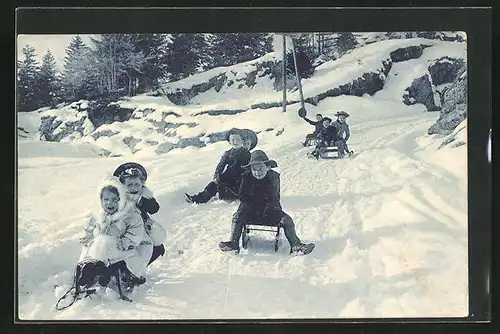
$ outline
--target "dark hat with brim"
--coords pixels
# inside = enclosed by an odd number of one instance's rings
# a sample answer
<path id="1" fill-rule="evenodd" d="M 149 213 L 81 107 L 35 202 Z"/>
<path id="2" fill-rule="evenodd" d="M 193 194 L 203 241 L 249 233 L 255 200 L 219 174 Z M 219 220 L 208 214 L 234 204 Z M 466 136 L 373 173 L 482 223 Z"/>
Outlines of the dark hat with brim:
<path id="1" fill-rule="evenodd" d="M 243 134 L 243 139 L 245 140 L 249 139 L 251 142 L 251 144 L 249 150 L 251 150 L 256 147 L 258 140 L 257 134 L 252 130 L 248 129 L 242 129 L 241 131 Z"/>
<path id="2" fill-rule="evenodd" d="M 236 128 L 232 128 L 226 132 L 226 141 L 229 141 L 229 137 L 232 135 L 236 134 L 240 136 L 243 140 L 243 133 L 241 129 Z"/>
<path id="3" fill-rule="evenodd" d="M 299 117 L 304 118 L 307 114 L 307 113 L 306 109 L 301 107 L 298 111 L 298 113 Z"/>
<path id="4" fill-rule="evenodd" d="M 250 161 L 247 165 L 243 166 L 241 166 L 245 168 L 258 163 L 264 163 L 269 164 L 270 168 L 274 168 L 278 167 L 276 161 L 272 160 L 270 160 L 266 154 L 266 153 L 261 150 L 257 150 L 253 152 L 252 151 Z"/>
<path id="5" fill-rule="evenodd" d="M 350 116 L 347 112 L 343 111 L 340 111 L 335 114 L 336 117 L 341 116 L 349 117 Z"/>
<path id="6" fill-rule="evenodd" d="M 121 178 L 129 176 L 139 176 L 144 182 L 146 181 L 148 176 L 147 173 L 146 169 L 141 165 L 137 163 L 133 162 L 127 162 L 117 167 L 113 174 L 113 176 Z"/>
<path id="7" fill-rule="evenodd" d="M 332 122 L 332 119 L 328 117 L 323 117 L 325 118 L 322 118 L 321 122 L 326 121 Z"/>

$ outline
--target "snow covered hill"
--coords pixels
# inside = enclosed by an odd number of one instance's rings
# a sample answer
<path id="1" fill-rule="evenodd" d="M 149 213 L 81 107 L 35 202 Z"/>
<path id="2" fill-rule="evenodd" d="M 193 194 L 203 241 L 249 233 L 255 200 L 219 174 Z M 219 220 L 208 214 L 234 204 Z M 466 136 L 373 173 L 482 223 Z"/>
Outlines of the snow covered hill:
<path id="1" fill-rule="evenodd" d="M 79 111 L 75 103 L 55 110 L 19 114 L 19 124 L 30 123 L 37 117 L 41 118 L 40 135 L 49 140 L 94 144 L 102 149 L 101 154 L 118 156 L 133 153 L 141 155 L 164 154 L 173 149 L 182 149 L 186 147 L 201 147 L 222 139 L 221 133 L 242 122 L 249 128 L 257 132 L 280 131 L 290 126 L 289 120 L 281 115 L 281 91 L 274 90 L 275 80 L 280 81 L 272 69 L 278 59 L 274 52 L 255 60 L 225 68 L 216 68 L 167 85 L 151 96 L 142 95 L 118 101 L 112 105 L 131 115 L 127 121 L 101 125 L 94 128 L 90 122 L 85 101 Z M 440 41 L 417 38 L 401 40 L 386 40 L 360 47 L 339 59 L 321 64 L 311 78 L 302 80 L 307 110 L 329 112 L 321 108 L 320 103 L 326 99 L 340 95 L 355 95 L 360 96 L 370 94 L 379 99 L 403 102 L 407 90 L 418 78 L 430 76 L 429 68 L 445 56 L 461 61 L 466 59 L 466 43 Z M 424 104 L 440 104 L 439 93 L 429 85 L 421 88 L 432 95 L 424 101 L 411 100 L 417 110 L 426 110 Z M 288 101 L 299 101 L 299 91 L 288 92 Z M 295 114 L 300 104 L 296 103 L 287 107 Z"/>
<path id="2" fill-rule="evenodd" d="M 401 62 L 396 69 L 400 76 L 387 76 L 384 89 L 374 95 L 325 97 L 315 105 L 307 104 L 309 118 L 320 112 L 329 117 L 337 110 L 348 110 L 352 136 L 348 146 L 359 154 L 351 159 L 331 161 L 306 159 L 306 149 L 299 143 L 313 128 L 298 117 L 294 106 L 283 114 L 280 107 L 264 109 L 258 108 L 231 115 L 195 114 L 216 108 L 227 111 L 243 101 L 238 94 L 197 96 L 200 105 L 176 106 L 165 97 L 139 96 L 127 102 L 136 109 L 131 120 L 101 126 L 92 133 L 118 131 L 121 135 L 84 136 L 59 143 L 38 141 L 35 131 L 43 112 L 19 115 L 18 126 L 25 130 L 18 138 L 18 272 L 19 314 L 21 319 L 52 320 L 75 319 L 210 319 L 390 317 L 462 317 L 468 314 L 467 189 L 467 148 L 466 121 L 457 127 L 444 146 L 442 136 L 426 134 L 438 115 L 419 104 L 407 106 L 401 100 L 402 81 L 408 82 L 417 62 L 412 62 L 405 68 Z M 56 300 L 68 289 L 80 249 L 78 239 L 82 235 L 85 218 L 93 206 L 97 185 L 121 163 L 132 160 L 143 164 L 149 172 L 148 184 L 162 207 L 155 217 L 168 232 L 165 256 L 151 265 L 147 273 L 147 282 L 133 291 L 133 303 L 121 302 L 113 291 L 109 291 L 92 300 L 84 300 L 63 311 L 54 311 Z M 195 207 L 184 202 L 183 193 L 199 191 L 208 181 L 227 143 L 210 137 L 233 126 L 258 130 L 259 147 L 280 165 L 282 207 L 294 219 L 298 236 L 304 241 L 316 243 L 315 252 L 303 257 L 289 257 L 286 239 L 277 253 L 273 250 L 271 233 L 254 232 L 248 249 L 237 256 L 221 253 L 216 244 L 229 237 L 231 217 L 238 205 L 215 201 Z M 345 64 L 329 74 L 323 64 L 324 73 L 318 72 L 317 82 L 304 82 L 304 91 L 316 94 L 353 69 Z M 213 144 L 201 146 L 168 147 L 166 137 L 176 144 L 183 138 L 197 138 Z M 142 140 L 134 143 L 135 154 L 123 140 L 126 136 Z M 102 148 L 123 156 L 102 156 Z M 448 46 L 443 48 L 436 58 L 450 53 Z M 157 154 L 157 147 L 162 145 L 167 154 Z M 149 126 L 164 129 L 163 133 L 151 130 Z M 424 64 L 434 57 L 421 59 Z"/>

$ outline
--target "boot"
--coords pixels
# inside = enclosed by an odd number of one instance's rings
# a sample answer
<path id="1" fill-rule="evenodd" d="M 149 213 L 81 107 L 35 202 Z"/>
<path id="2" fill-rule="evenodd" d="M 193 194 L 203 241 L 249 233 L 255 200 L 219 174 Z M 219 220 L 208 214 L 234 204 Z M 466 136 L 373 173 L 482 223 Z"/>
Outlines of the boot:
<path id="1" fill-rule="evenodd" d="M 300 243 L 291 247 L 290 254 L 294 256 L 301 255 L 306 255 L 312 252 L 315 247 L 316 246 L 312 243 L 306 244 Z"/>
<path id="2" fill-rule="evenodd" d="M 226 241 L 228 242 L 220 242 L 219 245 L 219 249 L 220 247 L 221 251 L 226 252 L 235 251 L 236 254 L 238 254 L 240 250 L 239 245 L 231 241 Z"/>

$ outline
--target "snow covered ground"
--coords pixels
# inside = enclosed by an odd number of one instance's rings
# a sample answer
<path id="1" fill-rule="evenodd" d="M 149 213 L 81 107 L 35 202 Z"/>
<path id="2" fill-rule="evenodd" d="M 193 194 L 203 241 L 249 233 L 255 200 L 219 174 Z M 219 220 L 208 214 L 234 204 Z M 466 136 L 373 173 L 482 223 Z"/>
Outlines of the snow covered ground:
<path id="1" fill-rule="evenodd" d="M 425 134 L 438 115 L 418 105 L 407 106 L 400 102 L 400 85 L 389 78 L 383 96 L 365 97 L 341 96 L 322 100 L 317 107 L 308 106 L 309 118 L 318 112 L 331 117 L 337 109 L 348 110 L 352 136 L 348 146 L 359 155 L 347 160 L 309 160 L 306 155 L 310 150 L 299 143 L 313 128 L 297 117 L 295 108 L 283 115 L 279 108 L 223 116 L 196 116 L 197 122 L 210 129 L 235 126 L 246 128 L 280 126 L 285 130 L 278 137 L 276 131 L 260 132 L 258 148 L 265 150 L 280 166 L 276 169 L 281 175 L 281 195 L 283 208 L 294 220 L 298 235 L 303 241 L 317 244 L 314 252 L 304 257 L 290 257 L 286 239 L 277 253 L 273 249 L 271 233 L 253 232 L 249 247 L 237 256 L 221 253 L 216 244 L 229 237 L 231 217 L 238 205 L 215 201 L 195 207 L 184 202 L 183 193 L 200 191 L 207 183 L 227 143 L 220 142 L 201 148 L 176 149 L 159 156 L 151 152 L 114 158 L 98 156 L 93 146 L 43 142 L 20 138 L 18 165 L 18 268 L 19 315 L 21 319 L 51 320 L 84 319 L 197 319 L 416 317 L 460 317 L 468 315 L 467 190 L 467 145 L 440 147 L 442 139 Z M 110 174 L 118 164 L 131 160 L 143 163 L 150 176 L 147 183 L 162 207 L 155 217 L 168 232 L 165 256 L 150 266 L 145 284 L 137 288 L 132 295 L 133 303 L 121 302 L 113 291 L 91 300 L 81 300 L 65 311 L 54 311 L 56 300 L 68 289 L 80 249 L 78 239 L 83 233 L 84 219 L 96 200 L 95 189 L 103 177 Z M 33 116 L 19 118 L 20 126 L 26 127 L 36 121 Z M 404 68 L 397 68 L 404 75 Z"/>

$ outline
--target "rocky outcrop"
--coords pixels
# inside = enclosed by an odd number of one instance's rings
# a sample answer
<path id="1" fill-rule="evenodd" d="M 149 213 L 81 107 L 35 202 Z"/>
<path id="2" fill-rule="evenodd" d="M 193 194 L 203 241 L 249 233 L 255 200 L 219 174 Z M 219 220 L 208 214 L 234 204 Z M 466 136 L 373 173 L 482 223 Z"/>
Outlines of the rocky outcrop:
<path id="1" fill-rule="evenodd" d="M 60 116 L 52 115 L 42 116 L 39 130 L 42 139 L 48 141 L 59 141 L 75 133 L 77 133 L 79 137 L 90 134 L 94 129 L 93 125 L 90 121 L 86 112 L 81 112 L 76 115 L 70 115 L 73 120 L 62 120 Z"/>
<path id="2" fill-rule="evenodd" d="M 461 59 L 457 59 L 448 57 L 444 57 L 439 59 L 428 68 L 431 78 L 433 84 L 437 86 L 440 85 L 453 82 L 457 77 L 458 73 L 465 64 L 465 62 Z"/>
<path id="3" fill-rule="evenodd" d="M 403 102 L 407 105 L 411 105 L 419 103 L 425 105 L 428 111 L 436 111 L 440 110 L 440 107 L 436 105 L 434 94 L 433 87 L 428 75 L 427 74 L 423 76 L 414 80 L 413 81 L 410 87 L 406 88 L 405 93 L 403 96 Z"/>
<path id="4" fill-rule="evenodd" d="M 390 58 L 392 62 L 400 62 L 407 61 L 411 59 L 419 58 L 422 54 L 424 49 L 428 47 L 431 47 L 431 45 L 426 45 L 420 44 L 420 45 L 401 48 L 398 49 L 390 53 Z"/>
<path id="5" fill-rule="evenodd" d="M 93 133 L 92 132 L 92 137 L 96 140 L 101 137 L 110 137 L 119 134 L 119 131 L 114 131 L 110 130 L 106 129 L 108 130 L 100 130 Z"/>
<path id="6" fill-rule="evenodd" d="M 322 100 L 328 97 L 333 97 L 343 95 L 363 96 L 365 94 L 373 95 L 379 90 L 383 89 L 386 77 L 392 67 L 391 59 L 387 59 L 382 62 L 380 68 L 374 72 L 368 72 L 350 82 L 331 89 L 325 92 L 310 98 L 305 99 L 305 102 L 316 105 Z"/>
<path id="7" fill-rule="evenodd" d="M 118 103 L 114 102 L 110 102 L 110 98 L 105 100 L 93 101 L 89 103 L 88 113 L 90 119 L 96 128 L 104 124 L 111 124 L 114 122 L 122 122 L 126 121 L 130 119 L 134 110 L 130 108 L 122 108 Z"/>
<path id="8" fill-rule="evenodd" d="M 436 123 L 431 126 L 428 131 L 428 134 L 436 134 L 447 135 L 453 132 L 453 131 L 460 123 L 466 119 L 467 115 L 467 70 L 465 64 L 458 73 L 457 77 L 453 83 L 443 93 L 442 109 Z"/>
<path id="9" fill-rule="evenodd" d="M 133 137 L 134 136 L 129 136 L 124 138 L 123 137 L 123 142 L 132 150 L 134 150 L 135 145 L 140 142 L 142 141 L 142 139 Z"/>

